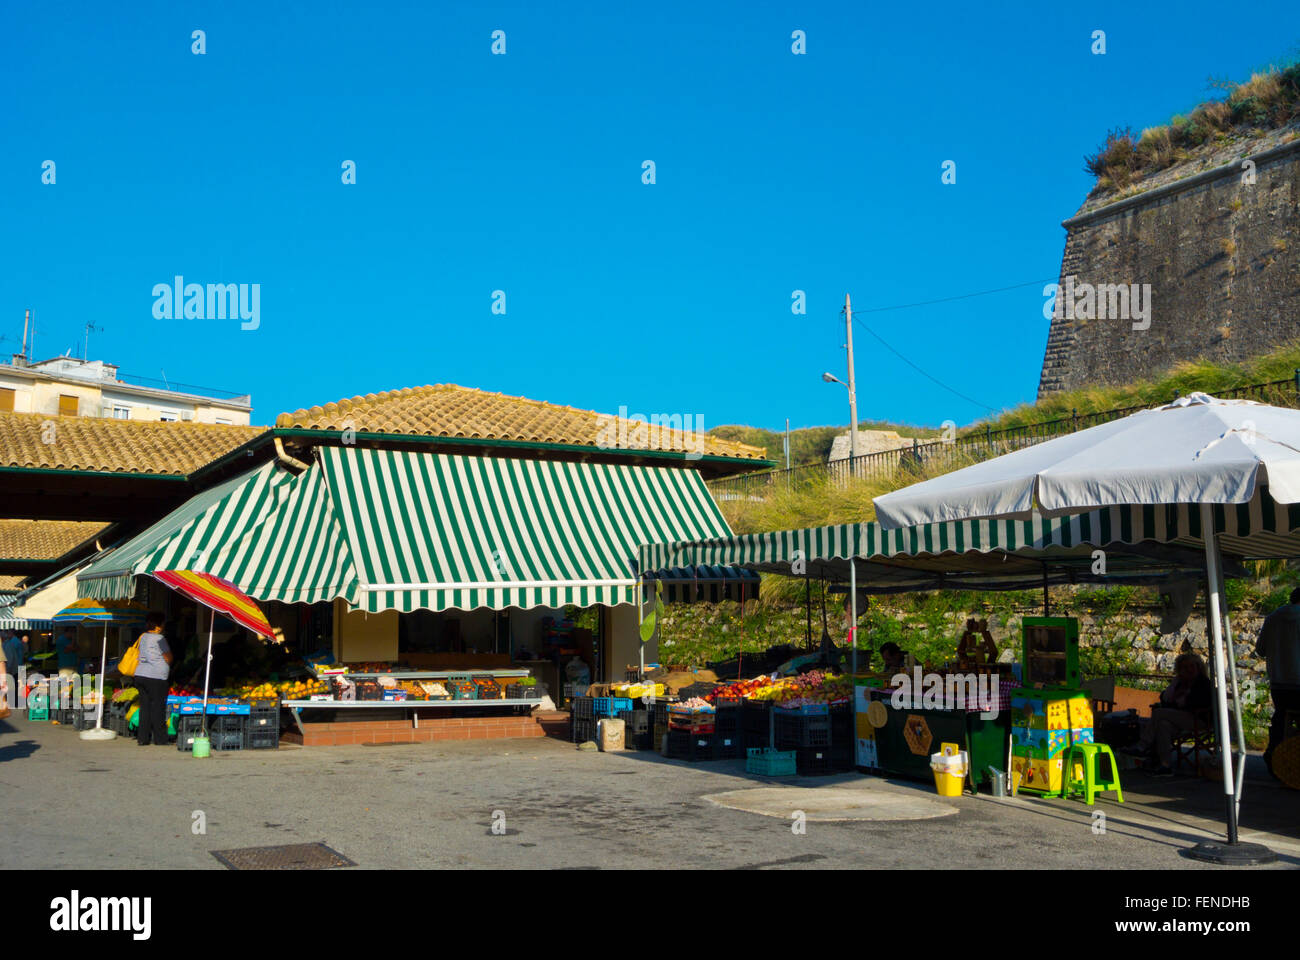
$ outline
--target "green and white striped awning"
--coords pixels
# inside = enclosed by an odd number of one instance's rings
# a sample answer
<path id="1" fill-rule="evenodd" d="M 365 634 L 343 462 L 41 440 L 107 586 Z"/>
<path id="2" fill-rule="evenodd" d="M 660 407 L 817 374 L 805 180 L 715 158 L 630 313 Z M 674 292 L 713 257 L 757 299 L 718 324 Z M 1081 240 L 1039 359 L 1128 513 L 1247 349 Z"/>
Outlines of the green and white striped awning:
<path id="1" fill-rule="evenodd" d="M 279 507 L 209 559 L 202 570 L 232 582 L 255 600 L 312 603 L 326 601 L 341 597 L 356 605 L 359 595 L 356 567 L 320 468 L 314 466 L 296 478 Z"/>
<path id="2" fill-rule="evenodd" d="M 841 581 L 847 580 L 849 557 L 857 560 L 858 582 L 865 590 L 889 591 L 963 587 L 1001 589 L 1032 587 L 1044 582 L 1113 582 L 1174 573 L 1203 573 L 1204 556 L 1199 507 L 1186 505 L 1110 507 L 1068 517 L 1021 520 L 962 520 L 886 530 L 869 522 L 642 546 L 639 557 L 643 569 L 710 564 L 733 565 L 790 576 L 821 576 Z M 1246 504 L 1213 508 L 1222 553 L 1232 561 L 1300 556 L 1300 507 L 1281 508 L 1265 497 Z"/>
<path id="3" fill-rule="evenodd" d="M 53 629 L 52 621 L 46 620 L 35 620 L 18 617 L 11 606 L 0 606 L 0 629 L 17 630 L 29 630 L 48 631 Z"/>
<path id="4" fill-rule="evenodd" d="M 77 596 L 103 600 L 131 598 L 135 590 L 135 578 L 155 570 L 178 569 L 202 569 L 209 556 L 265 517 L 279 504 L 294 475 L 277 463 L 272 462 L 198 494 L 135 537 L 98 558 L 77 575 Z"/>
<path id="5" fill-rule="evenodd" d="M 732 534 L 697 473 L 687 469 L 427 454 L 405 451 L 326 447 L 317 450 L 318 463 L 295 480 L 274 511 L 189 567 L 227 579 L 257 601 L 316 602 L 339 598 L 366 612 L 523 607 L 635 603 L 637 547 L 645 541 L 724 536 Z"/>
<path id="6" fill-rule="evenodd" d="M 360 607 L 368 611 L 430 609 L 434 610 L 635 603 L 637 548 L 644 543 L 731 535 L 730 530 L 697 472 L 690 469 L 496 458 L 328 447 L 320 449 L 320 463 L 357 569 Z"/>

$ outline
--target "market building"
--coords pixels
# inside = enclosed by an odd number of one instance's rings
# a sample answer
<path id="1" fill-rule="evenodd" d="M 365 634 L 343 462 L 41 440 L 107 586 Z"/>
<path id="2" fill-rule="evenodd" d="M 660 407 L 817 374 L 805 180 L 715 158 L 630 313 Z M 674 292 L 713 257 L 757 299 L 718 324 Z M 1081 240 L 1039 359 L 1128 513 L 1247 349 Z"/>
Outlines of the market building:
<path id="1" fill-rule="evenodd" d="M 644 656 L 638 628 L 636 550 L 642 543 L 730 535 L 704 484 L 705 477 L 770 466 L 761 450 L 658 424 L 651 430 L 597 413 L 448 385 L 388 392 L 297 411 L 184 475 L 190 496 L 143 529 L 138 510 L 116 545 L 72 572 L 78 597 L 162 607 L 173 617 L 177 636 L 196 637 L 212 629 L 218 652 L 240 634 L 232 622 L 208 623 L 207 615 L 160 585 L 157 573 L 187 569 L 219 576 L 262 605 L 285 648 L 316 663 L 344 666 L 359 684 L 383 673 L 382 681 L 416 684 L 443 683 L 460 674 L 541 684 L 559 701 L 570 681 L 618 679 Z M 301 698 L 302 688 L 292 685 L 287 700 L 303 742 L 354 742 L 358 735 L 405 736 L 420 728 L 420 712 L 409 706 L 401 720 L 310 722 L 347 708 L 360 718 L 370 708 Z M 475 735 L 533 735 L 536 723 L 479 705 Z M 142 493 L 162 478 L 146 473 L 136 480 Z M 110 647 L 110 660 L 130 639 L 124 630 Z"/>

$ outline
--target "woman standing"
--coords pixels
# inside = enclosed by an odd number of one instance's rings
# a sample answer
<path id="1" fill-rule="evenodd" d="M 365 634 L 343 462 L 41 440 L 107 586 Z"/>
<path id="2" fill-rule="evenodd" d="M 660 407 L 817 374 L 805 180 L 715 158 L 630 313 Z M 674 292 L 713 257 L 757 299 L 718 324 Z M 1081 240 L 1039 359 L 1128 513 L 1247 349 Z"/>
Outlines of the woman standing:
<path id="1" fill-rule="evenodd" d="M 157 612 L 149 612 L 146 621 L 146 630 L 139 640 L 139 660 L 134 676 L 135 685 L 139 691 L 139 710 L 137 739 L 138 745 L 169 744 L 166 730 L 168 681 L 173 655 L 163 633 L 164 616 Z"/>

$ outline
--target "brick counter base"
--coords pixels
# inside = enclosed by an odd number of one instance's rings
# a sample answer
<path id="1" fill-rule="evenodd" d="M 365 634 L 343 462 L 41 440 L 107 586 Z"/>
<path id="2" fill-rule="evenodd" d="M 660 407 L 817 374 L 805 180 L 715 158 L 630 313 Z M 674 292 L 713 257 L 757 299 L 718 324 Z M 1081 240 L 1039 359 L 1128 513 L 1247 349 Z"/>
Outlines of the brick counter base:
<path id="1" fill-rule="evenodd" d="M 559 726 L 551 715 L 541 716 L 472 717 L 421 717 L 417 728 L 411 720 L 392 720 L 317 722 L 304 723 L 305 736 L 294 730 L 281 735 L 282 742 L 311 746 L 323 746 L 352 744 L 406 743 L 448 740 L 503 739 L 542 737 L 548 735 L 548 727 Z"/>

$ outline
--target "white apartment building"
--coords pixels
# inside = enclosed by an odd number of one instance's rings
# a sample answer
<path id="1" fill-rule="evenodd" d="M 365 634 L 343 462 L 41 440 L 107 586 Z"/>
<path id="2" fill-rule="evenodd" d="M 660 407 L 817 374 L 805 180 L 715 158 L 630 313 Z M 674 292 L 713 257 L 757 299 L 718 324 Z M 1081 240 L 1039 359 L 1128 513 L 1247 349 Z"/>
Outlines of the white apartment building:
<path id="1" fill-rule="evenodd" d="M 14 354 L 10 363 L 0 363 L 0 412 L 11 412 L 153 421 L 178 421 L 224 424 L 249 425 L 251 414 L 251 396 L 230 394 L 219 397 L 183 391 L 161 382 L 154 387 L 142 378 L 132 378 L 140 382 L 129 382 L 119 379 L 118 366 L 102 361 L 88 361 L 68 356 L 42 361 L 29 361 L 21 354 Z"/>

